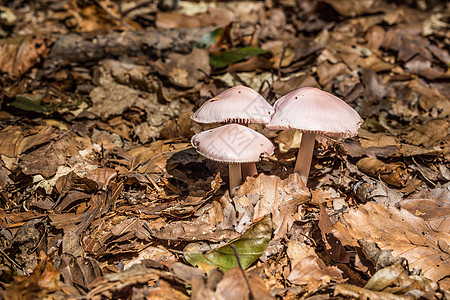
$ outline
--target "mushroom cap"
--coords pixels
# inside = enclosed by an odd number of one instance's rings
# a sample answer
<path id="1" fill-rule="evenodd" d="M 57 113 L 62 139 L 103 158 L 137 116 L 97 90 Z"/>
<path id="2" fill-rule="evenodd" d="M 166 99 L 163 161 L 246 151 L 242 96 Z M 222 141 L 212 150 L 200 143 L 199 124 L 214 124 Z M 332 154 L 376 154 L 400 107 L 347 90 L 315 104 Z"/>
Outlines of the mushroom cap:
<path id="1" fill-rule="evenodd" d="M 331 94 L 316 88 L 310 87 L 305 87 L 293 91 L 285 95 L 277 100 L 274 105 L 275 111 L 271 121 L 266 127 L 270 129 L 295 129 L 303 132 L 307 131 L 325 135 L 334 138 L 345 138 L 353 136 L 357 134 L 359 128 L 363 121 L 357 112 L 341 99 Z"/>
<path id="2" fill-rule="evenodd" d="M 262 156 L 271 156 L 274 151 L 274 146 L 270 140 L 263 135 L 250 128 L 243 125 L 235 124 L 228 124 L 223 126 L 212 129 L 199 133 L 192 137 L 191 142 L 193 146 L 199 153 L 208 158 L 215 161 L 231 163 L 239 163 L 258 162 Z"/>
<path id="3" fill-rule="evenodd" d="M 200 123 L 219 123 L 223 122 L 248 123 L 260 123 L 265 124 L 269 123 L 274 112 L 273 108 L 259 93 L 252 89 L 244 86 L 235 86 L 224 91 L 215 97 L 207 101 L 192 115 L 191 119 Z"/>

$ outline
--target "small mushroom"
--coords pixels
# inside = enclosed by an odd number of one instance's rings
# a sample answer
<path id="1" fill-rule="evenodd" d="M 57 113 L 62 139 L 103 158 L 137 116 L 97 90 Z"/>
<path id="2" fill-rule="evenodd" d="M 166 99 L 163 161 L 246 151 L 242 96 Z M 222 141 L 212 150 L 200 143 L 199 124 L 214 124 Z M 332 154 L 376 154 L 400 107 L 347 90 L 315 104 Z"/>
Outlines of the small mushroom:
<path id="1" fill-rule="evenodd" d="M 272 142 L 263 135 L 245 126 L 237 124 L 229 124 L 199 133 L 192 137 L 191 142 L 193 146 L 199 153 L 208 158 L 215 161 L 224 162 L 229 164 L 229 185 L 230 193 L 233 197 L 235 188 L 240 185 L 242 180 L 241 173 L 241 164 L 260 161 L 261 157 L 266 156 L 272 156 L 274 149 Z"/>
<path id="2" fill-rule="evenodd" d="M 224 91 L 215 97 L 207 101 L 192 115 L 191 119 L 199 123 L 218 123 L 229 122 L 241 124 L 258 123 L 265 124 L 269 123 L 274 112 L 273 107 L 257 92 L 249 87 L 241 86 L 235 86 Z M 244 177 L 256 175 L 257 171 L 255 163 L 242 164 L 242 173 Z"/>
<path id="3" fill-rule="evenodd" d="M 257 123 L 268 124 L 270 121 L 274 112 L 273 107 L 257 92 L 249 87 L 241 86 L 235 86 L 224 91 L 218 95 L 208 100 L 192 115 L 191 119 L 199 123 L 218 123 L 229 122 L 242 124 Z"/>
<path id="4" fill-rule="evenodd" d="M 302 138 L 295 166 L 294 171 L 298 173 L 306 186 L 308 178 L 314 147 L 315 135 L 320 134 L 332 138 L 348 138 L 356 135 L 360 126 L 363 122 L 358 113 L 346 103 L 334 95 L 313 87 L 305 87 L 293 91 L 278 99 L 274 104 L 275 112 L 271 121 L 266 127 L 270 129 L 295 129 L 302 132 Z"/>

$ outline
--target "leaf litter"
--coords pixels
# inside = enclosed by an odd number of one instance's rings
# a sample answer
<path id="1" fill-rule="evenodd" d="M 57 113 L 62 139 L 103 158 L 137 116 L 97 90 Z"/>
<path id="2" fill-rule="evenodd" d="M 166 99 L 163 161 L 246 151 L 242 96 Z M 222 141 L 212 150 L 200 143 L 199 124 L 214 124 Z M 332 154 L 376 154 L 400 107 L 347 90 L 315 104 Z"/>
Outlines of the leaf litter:
<path id="1" fill-rule="evenodd" d="M 449 182 L 450 178 L 449 115 L 449 5 L 443 1 L 224 1 L 210 2 L 172 1 L 40 1 L 38 6 L 11 0 L 0 7 L 0 299 L 46 298 L 77 298 L 240 299 L 263 298 L 296 299 L 337 297 L 375 299 L 444 299 L 450 297 Z M 257 163 L 259 176 L 247 177 L 232 198 L 227 190 L 228 172 L 224 165 L 203 158 L 190 146 L 191 136 L 212 126 L 195 124 L 189 117 L 205 101 L 234 85 L 248 85 L 262 94 L 270 104 L 294 89 L 309 86 L 318 87 L 341 97 L 365 119 L 357 137 L 334 143 L 318 137 L 307 188 L 293 171 L 301 134 L 290 131 L 270 131 L 260 125 L 249 125 L 277 144 L 276 154 Z"/>

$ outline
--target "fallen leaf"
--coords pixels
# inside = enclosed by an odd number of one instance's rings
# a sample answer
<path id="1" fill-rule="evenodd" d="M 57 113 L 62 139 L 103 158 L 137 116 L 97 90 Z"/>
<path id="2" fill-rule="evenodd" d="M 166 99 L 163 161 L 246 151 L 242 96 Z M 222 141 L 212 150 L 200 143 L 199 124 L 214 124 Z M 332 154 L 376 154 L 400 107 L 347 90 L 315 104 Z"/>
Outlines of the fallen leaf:
<path id="1" fill-rule="evenodd" d="M 213 53 L 210 56 L 210 63 L 214 68 L 219 69 L 226 67 L 232 64 L 243 60 L 256 55 L 260 55 L 270 53 L 265 50 L 259 48 L 253 47 L 244 47 L 239 49 L 221 52 Z"/>
<path id="2" fill-rule="evenodd" d="M 370 279 L 363 288 L 344 284 L 338 285 L 336 286 L 334 295 L 343 295 L 349 297 L 354 297 L 359 298 L 363 297 L 369 299 L 403 299 L 408 298 L 408 294 L 412 292 L 417 293 L 420 297 L 425 295 L 429 296 L 437 294 L 438 290 L 437 284 L 432 282 L 428 279 L 421 276 L 413 275 L 408 275 L 408 271 L 400 264 L 396 264 L 377 271 Z"/>
<path id="3" fill-rule="evenodd" d="M 208 60 L 208 51 L 203 49 L 194 48 L 191 53 L 185 55 L 174 53 L 170 53 L 166 61 L 159 61 L 154 65 L 159 73 L 168 77 L 169 81 L 178 86 L 186 88 L 195 86 L 200 81 L 210 74 L 211 70 Z"/>
<path id="4" fill-rule="evenodd" d="M 339 13 L 344 16 L 351 16 L 353 17 L 367 12 L 372 6 L 375 1 L 376 0 L 349 0 L 345 1 L 333 0 L 321 0 L 329 4 Z"/>
<path id="5" fill-rule="evenodd" d="M 326 285 L 332 281 L 341 282 L 343 281 L 342 272 L 336 267 L 330 267 L 326 266 L 322 260 L 316 256 L 310 256 L 306 257 L 296 264 L 287 278 L 291 283 L 301 285 L 310 285 L 309 291 L 322 286 Z"/>
<path id="6" fill-rule="evenodd" d="M 434 281 L 438 281 L 450 275 L 450 254 L 441 250 L 445 248 L 440 245 L 447 245 L 447 250 L 450 243 L 450 234 L 446 231 L 435 231 L 430 229 L 420 217 L 415 216 L 406 210 L 393 207 L 384 207 L 378 204 L 370 202 L 356 209 L 353 209 L 348 212 L 343 214 L 339 221 L 333 225 L 333 232 L 344 244 L 358 247 L 356 241 L 363 238 L 376 243 L 383 250 L 392 250 L 393 256 L 401 256 L 408 260 L 409 266 L 415 269 L 422 270 L 422 276 L 429 278 Z"/>
<path id="7" fill-rule="evenodd" d="M 0 40 L 0 70 L 13 76 L 19 76 L 24 74 L 43 58 L 46 57 L 54 40 L 53 38 L 38 36 L 35 37 L 31 36 L 20 36 L 3 39 Z"/>
<path id="8" fill-rule="evenodd" d="M 273 221 L 276 226 L 275 236 L 284 236 L 289 230 L 295 220 L 295 215 L 298 211 L 298 206 L 310 200 L 310 195 L 304 184 L 297 173 L 292 173 L 287 179 L 283 180 L 276 176 L 269 176 L 262 174 L 255 178 L 249 176 L 236 192 L 232 200 L 234 207 L 233 211 L 227 212 L 234 215 L 229 216 L 225 213 L 225 219 L 232 220 L 232 224 L 237 231 L 241 232 L 254 220 L 271 213 Z"/>
<path id="9" fill-rule="evenodd" d="M 444 231 L 450 228 L 450 197 L 437 197 L 439 198 L 423 199 L 406 199 L 399 202 L 400 207 L 407 210 L 412 214 L 423 219 L 430 228 L 437 231 Z"/>
<path id="10" fill-rule="evenodd" d="M 263 279 L 259 276 L 246 271 L 247 281 L 243 277 L 242 271 L 239 267 L 235 267 L 226 273 L 224 277 L 217 285 L 215 293 L 219 299 L 276 299 L 271 294 L 265 285 Z"/>
<path id="11" fill-rule="evenodd" d="M 226 244 L 210 250 L 204 253 L 199 244 L 192 244 L 187 246 L 184 251 L 184 257 L 192 266 L 199 266 L 203 264 L 217 267 L 224 272 L 226 272 L 239 265 L 238 264 L 232 245 L 235 247 L 241 264 L 244 270 L 247 268 L 263 254 L 267 247 L 268 243 L 272 237 L 273 229 L 272 219 L 270 215 L 268 215 L 254 224 L 238 238 L 229 242 Z"/>
<path id="12" fill-rule="evenodd" d="M 369 158 L 363 158 L 358 161 L 356 165 L 362 172 L 370 176 L 375 177 L 379 177 L 385 182 L 389 184 L 397 187 L 401 187 L 405 186 L 409 178 L 409 175 L 406 169 L 406 167 L 402 162 L 394 163 L 385 163 L 375 158 Z"/>
<path id="13" fill-rule="evenodd" d="M 423 145 L 424 147 L 429 148 L 434 145 L 444 140 L 448 136 L 447 132 L 450 124 L 447 119 L 435 119 L 437 120 L 432 120 L 422 125 L 418 124 L 414 126 L 414 130 L 411 131 L 402 138 L 409 143 L 414 145 L 419 146 Z"/>

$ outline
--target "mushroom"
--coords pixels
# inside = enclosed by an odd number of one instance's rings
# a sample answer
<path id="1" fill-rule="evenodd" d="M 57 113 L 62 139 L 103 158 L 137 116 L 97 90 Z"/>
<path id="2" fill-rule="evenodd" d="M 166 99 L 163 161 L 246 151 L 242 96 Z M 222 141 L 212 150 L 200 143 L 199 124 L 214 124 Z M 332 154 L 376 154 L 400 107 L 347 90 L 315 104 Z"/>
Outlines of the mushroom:
<path id="1" fill-rule="evenodd" d="M 207 101 L 192 115 L 191 119 L 199 123 L 216 123 L 229 122 L 241 124 L 258 123 L 265 124 L 269 123 L 274 112 L 273 107 L 257 92 L 249 87 L 241 86 L 235 86 L 224 91 L 215 97 Z M 257 171 L 255 163 L 248 163 L 242 165 L 242 172 L 244 177 L 256 175 Z"/>
<path id="2" fill-rule="evenodd" d="M 308 178 L 314 148 L 315 134 L 321 134 L 331 138 L 348 138 L 356 135 L 360 126 L 363 122 L 358 113 L 346 103 L 334 95 L 313 87 L 305 87 L 293 91 L 285 95 L 277 100 L 274 105 L 275 111 L 271 121 L 266 127 L 270 129 L 294 129 L 302 132 L 302 138 L 295 166 L 294 171 L 298 173 L 306 186 Z"/>
<path id="3" fill-rule="evenodd" d="M 229 124 L 199 133 L 192 137 L 191 143 L 196 150 L 204 156 L 214 161 L 225 162 L 229 164 L 229 185 L 230 193 L 233 197 L 235 188 L 240 185 L 242 179 L 241 174 L 241 164 L 252 162 L 258 162 L 262 156 L 272 156 L 274 149 L 272 142 L 263 135 L 248 127 L 237 124 Z"/>

